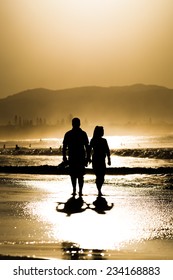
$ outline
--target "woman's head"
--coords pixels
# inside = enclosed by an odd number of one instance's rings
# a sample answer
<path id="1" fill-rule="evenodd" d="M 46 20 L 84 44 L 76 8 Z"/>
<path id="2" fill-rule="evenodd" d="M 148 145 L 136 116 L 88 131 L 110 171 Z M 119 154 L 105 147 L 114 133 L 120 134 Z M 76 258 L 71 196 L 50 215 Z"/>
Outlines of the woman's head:
<path id="1" fill-rule="evenodd" d="M 103 126 L 96 126 L 94 130 L 93 137 L 96 138 L 94 137 L 98 138 L 103 136 L 104 134 L 104 130 Z"/>

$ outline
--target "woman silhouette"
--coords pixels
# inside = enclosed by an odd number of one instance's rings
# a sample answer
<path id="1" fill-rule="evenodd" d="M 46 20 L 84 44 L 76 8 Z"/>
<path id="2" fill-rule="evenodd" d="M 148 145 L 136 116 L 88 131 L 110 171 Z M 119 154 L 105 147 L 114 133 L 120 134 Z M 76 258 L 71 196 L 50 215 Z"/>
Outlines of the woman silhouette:
<path id="1" fill-rule="evenodd" d="M 108 160 L 108 165 L 111 165 L 110 152 L 110 150 L 106 139 L 104 137 L 103 139 L 104 131 L 104 130 L 102 126 L 96 126 L 94 130 L 93 137 L 90 142 L 90 152 L 92 155 L 92 164 L 94 172 L 96 176 L 96 184 L 98 191 L 98 195 L 101 196 L 102 196 L 101 189 L 104 182 L 104 178 L 106 171 L 106 156 Z"/>

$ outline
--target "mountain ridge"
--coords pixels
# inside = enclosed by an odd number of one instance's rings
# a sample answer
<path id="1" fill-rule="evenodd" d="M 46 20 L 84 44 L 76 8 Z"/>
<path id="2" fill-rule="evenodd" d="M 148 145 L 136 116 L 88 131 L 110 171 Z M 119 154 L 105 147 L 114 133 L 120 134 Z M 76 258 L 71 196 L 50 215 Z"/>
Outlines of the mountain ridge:
<path id="1" fill-rule="evenodd" d="M 9 95 L 3 98 L 0 98 L 0 101 L 15 97 L 16 96 L 22 95 L 26 93 L 26 94 L 31 93 L 34 91 L 46 91 L 54 93 L 60 92 L 71 91 L 81 89 L 79 90 L 86 89 L 95 89 L 93 88 L 102 89 L 123 89 L 134 88 L 141 89 L 141 87 L 146 88 L 156 88 L 170 90 L 172 91 L 173 89 L 170 88 L 165 86 L 162 86 L 154 84 L 150 84 L 136 83 L 136 84 L 121 86 L 83 86 L 68 88 L 59 89 L 55 89 L 41 88 L 43 87 L 37 88 L 32 88 L 26 89 L 22 91 Z"/>
<path id="2" fill-rule="evenodd" d="M 58 120 L 65 119 L 69 116 L 78 116 L 82 119 L 87 119 L 89 123 L 95 123 L 97 122 L 105 124 L 111 123 L 115 123 L 120 125 L 129 122 L 168 122 L 173 123 L 173 90 L 163 86 L 139 84 L 134 84 L 134 85 L 106 87 L 92 86 L 80 87 L 56 90 L 51 90 L 43 88 L 30 89 L 9 96 L 0 100 L 0 117 L 1 125 L 9 122 L 13 122 L 15 115 L 19 116 L 25 119 L 45 118 L 49 123 L 56 123 Z"/>

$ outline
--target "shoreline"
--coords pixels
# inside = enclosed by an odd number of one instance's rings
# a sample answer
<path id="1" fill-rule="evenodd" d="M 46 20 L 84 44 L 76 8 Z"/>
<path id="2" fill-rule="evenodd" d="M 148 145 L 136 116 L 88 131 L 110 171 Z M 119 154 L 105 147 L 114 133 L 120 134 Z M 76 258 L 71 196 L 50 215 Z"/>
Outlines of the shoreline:
<path id="1" fill-rule="evenodd" d="M 38 258 L 26 256 L 20 256 L 6 255 L 0 254 L 0 260 L 48 260 L 43 258 Z"/>
<path id="2" fill-rule="evenodd" d="M 68 175 L 69 171 L 68 167 L 64 168 L 64 167 L 55 166 L 47 165 L 42 165 L 40 166 L 0 166 L 0 173 L 22 174 L 29 174 L 56 175 Z M 154 168 L 150 167 L 108 167 L 110 168 L 106 168 L 106 174 L 109 175 L 120 175 L 141 174 L 148 174 L 146 175 L 159 174 L 161 175 L 166 174 L 173 174 L 173 167 L 158 167 Z M 93 169 L 91 168 L 86 168 L 85 170 L 85 174 L 94 174 Z"/>

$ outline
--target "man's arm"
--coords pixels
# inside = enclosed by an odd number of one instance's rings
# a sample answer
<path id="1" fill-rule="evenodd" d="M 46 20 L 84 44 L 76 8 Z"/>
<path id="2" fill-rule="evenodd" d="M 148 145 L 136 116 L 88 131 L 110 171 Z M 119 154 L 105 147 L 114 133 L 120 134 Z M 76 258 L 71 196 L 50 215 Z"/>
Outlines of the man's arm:
<path id="1" fill-rule="evenodd" d="M 90 161 L 90 149 L 89 140 L 87 134 L 86 135 L 85 143 L 86 157 L 86 167 Z"/>
<path id="2" fill-rule="evenodd" d="M 66 162 L 67 162 L 67 146 L 68 148 L 67 139 L 67 135 L 64 136 L 63 144 L 62 153 L 63 157 L 63 161 Z"/>

